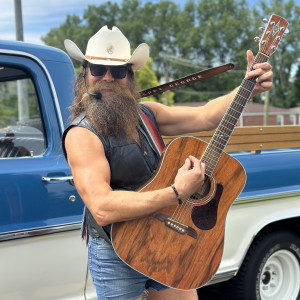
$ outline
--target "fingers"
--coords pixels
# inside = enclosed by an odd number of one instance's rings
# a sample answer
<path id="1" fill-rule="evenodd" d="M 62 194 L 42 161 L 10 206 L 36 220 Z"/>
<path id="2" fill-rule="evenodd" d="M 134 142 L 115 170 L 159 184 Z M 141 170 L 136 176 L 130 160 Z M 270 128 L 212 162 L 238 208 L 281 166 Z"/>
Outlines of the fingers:
<path id="1" fill-rule="evenodd" d="M 187 171 L 192 169 L 197 172 L 197 171 L 204 172 L 205 168 L 205 164 L 200 161 L 200 160 L 195 157 L 190 155 L 185 161 L 184 165 L 180 168 L 184 171 Z"/>
<path id="2" fill-rule="evenodd" d="M 191 160 L 188 158 L 185 160 L 184 166 L 183 164 L 182 169 L 186 171 L 187 170 L 189 170 L 192 166 Z"/>
<path id="3" fill-rule="evenodd" d="M 247 53 L 247 59 L 248 63 L 247 65 L 247 69 L 248 71 L 251 66 L 254 60 L 254 56 L 252 51 L 250 50 L 248 50 Z"/>
<path id="4" fill-rule="evenodd" d="M 271 79 L 272 81 L 273 74 L 272 70 L 272 66 L 267 62 L 263 63 L 258 63 L 253 66 L 253 70 L 246 73 L 245 79 L 249 79 L 253 77 L 258 76 L 258 83 L 267 79 Z"/>
<path id="5" fill-rule="evenodd" d="M 176 187 L 179 193 L 182 197 L 182 199 L 185 199 L 195 192 L 203 185 L 205 173 L 205 164 L 193 156 L 189 156 L 185 161 L 182 167 L 178 171 L 176 176 L 174 180 L 174 184 Z"/>
<path id="6" fill-rule="evenodd" d="M 252 70 L 246 73 L 245 78 L 249 79 L 253 77 L 257 77 L 256 82 L 272 81 L 273 80 L 273 76 L 272 67 L 269 62 L 265 62 L 263 63 L 257 63 L 253 66 Z M 249 70 L 255 59 L 252 51 L 248 49 L 247 54 L 247 59 L 248 63 L 247 70 Z"/>
<path id="7" fill-rule="evenodd" d="M 200 160 L 195 157 L 190 155 L 188 159 L 190 162 L 191 167 L 196 174 L 201 178 L 201 182 L 202 181 L 204 180 L 205 170 L 205 164 L 200 161 Z"/>

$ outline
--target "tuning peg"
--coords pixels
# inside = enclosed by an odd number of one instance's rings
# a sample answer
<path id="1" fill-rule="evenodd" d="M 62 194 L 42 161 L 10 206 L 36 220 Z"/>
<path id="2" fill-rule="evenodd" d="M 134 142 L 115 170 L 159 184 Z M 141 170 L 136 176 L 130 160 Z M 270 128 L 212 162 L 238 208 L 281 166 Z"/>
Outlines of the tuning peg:
<path id="1" fill-rule="evenodd" d="M 255 37 L 254 40 L 255 42 L 259 42 L 260 40 L 260 38 L 259 37 Z"/>
<path id="2" fill-rule="evenodd" d="M 259 27 L 258 31 L 259 30 L 261 32 L 262 32 L 266 29 L 263 27 Z"/>
<path id="3" fill-rule="evenodd" d="M 264 18 L 263 21 L 264 23 L 268 23 L 268 19 Z"/>

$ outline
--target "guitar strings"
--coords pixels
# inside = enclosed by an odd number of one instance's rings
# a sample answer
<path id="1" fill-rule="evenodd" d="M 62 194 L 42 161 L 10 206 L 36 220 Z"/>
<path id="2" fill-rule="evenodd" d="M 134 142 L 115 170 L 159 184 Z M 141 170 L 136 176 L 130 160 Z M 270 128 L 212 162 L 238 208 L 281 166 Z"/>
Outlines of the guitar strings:
<path id="1" fill-rule="evenodd" d="M 177 205 L 177 206 L 172 216 L 172 218 L 180 222 L 184 223 L 184 221 L 189 211 L 190 210 L 194 207 L 196 200 L 200 199 L 203 194 L 203 193 L 199 193 L 197 192 L 195 193 L 187 199 L 183 201 L 182 205 Z M 205 190 L 204 191 L 204 194 L 207 189 L 210 182 L 208 178 L 206 178 L 203 185 L 202 184 L 201 190 Z M 196 197 L 196 199 L 193 198 Z M 205 204 L 207 203 L 202 203 Z"/>
<path id="2" fill-rule="evenodd" d="M 237 93 L 237 96 L 240 96 L 240 98 L 236 97 L 233 101 L 228 110 L 226 114 L 226 118 L 223 118 L 216 132 L 218 132 L 222 129 L 226 134 L 219 134 L 217 133 L 209 146 L 203 156 L 204 160 L 207 164 L 207 168 L 208 174 L 212 174 L 218 161 L 219 156 L 223 153 L 223 150 L 228 142 L 228 138 L 224 138 L 225 136 L 230 137 L 232 131 L 236 125 L 240 115 L 241 111 L 246 104 L 252 92 L 255 85 L 255 78 L 251 78 L 250 80 L 244 79 L 242 83 L 241 87 Z M 254 63 L 264 62 L 264 58 L 260 55 L 255 58 L 254 62 L 250 68 L 251 71 Z"/>
<path id="3" fill-rule="evenodd" d="M 257 77 L 249 79 L 244 79 L 237 95 L 243 98 L 235 99 L 230 107 L 230 109 L 227 114 L 227 118 L 223 118 L 218 129 L 221 129 L 230 137 L 231 133 L 235 126 L 240 116 L 241 108 L 243 109 L 247 102 L 249 97 L 254 89 Z M 224 134 L 220 135 L 216 134 L 211 144 L 207 147 L 206 151 L 203 156 L 204 161 L 207 163 L 207 168 L 208 174 L 212 174 L 217 164 L 219 157 L 226 145 L 229 139 L 224 138 Z M 270 37 L 267 35 L 266 43 L 262 45 L 261 53 L 262 51 L 268 55 L 272 52 L 272 46 L 276 43 L 276 39 L 278 35 L 279 31 L 278 31 L 271 45 L 267 51 L 266 50 Z M 253 65 L 256 63 L 260 63 L 264 62 L 268 60 L 265 56 L 258 53 L 253 63 L 250 68 L 250 71 L 253 70 Z M 229 132 L 227 134 L 226 131 L 228 128 Z M 239 101 L 243 99 L 247 101 Z M 237 115 L 234 114 L 237 113 Z"/>
<path id="4" fill-rule="evenodd" d="M 206 163 L 206 173 L 208 176 L 212 174 L 225 147 L 231 135 L 232 131 L 235 127 L 242 111 L 247 103 L 255 87 L 257 77 L 253 77 L 249 79 L 243 79 L 241 86 L 229 107 L 229 108 L 219 125 L 216 131 L 223 131 L 225 134 L 220 134 L 213 137 L 213 140 L 206 149 L 201 160 Z M 173 219 L 183 223 L 188 212 L 193 209 L 193 204 L 195 204 L 193 196 L 198 200 L 202 195 L 196 191 L 190 198 L 183 200 L 182 206 L 178 204 L 172 216 Z M 258 53 L 248 71 L 252 71 L 254 64 L 259 63 L 266 62 L 269 58 L 259 53 Z M 270 37 L 268 35 L 264 45 L 262 45 L 261 52 L 269 56 L 272 51 L 271 46 L 266 50 Z M 275 37 L 271 44 L 273 46 L 276 41 Z M 207 185 L 208 180 L 207 179 L 203 185 Z M 276 32 L 276 37 L 279 35 Z"/>
<path id="5" fill-rule="evenodd" d="M 227 140 L 223 138 L 223 135 L 219 135 L 213 144 L 209 144 L 213 146 L 206 148 L 207 155 L 205 157 L 205 152 L 202 159 L 207 165 L 206 168 L 208 174 L 212 174 L 219 159 L 220 153 L 223 153 L 224 143 L 221 142 Z M 247 101 L 252 92 L 254 83 L 249 84 L 250 80 L 245 80 L 245 78 L 242 83 L 246 86 L 240 90 L 238 92 L 242 99 L 234 99 L 231 106 L 232 111 L 240 113 L 241 107 L 243 108 Z M 191 198 L 184 200 L 182 205 L 177 205 L 177 206 L 172 216 L 173 219 L 184 223 L 185 218 L 189 210 L 191 210 L 193 206 L 192 203 Z M 224 130 L 229 129 L 231 134 L 231 130 L 235 127 L 237 121 L 237 117 L 229 113 L 230 111 L 227 114 L 226 118 L 223 118 L 221 122 L 219 127 Z M 253 64 L 259 61 L 259 55 L 254 61 L 250 69 L 252 69 Z M 199 193 L 193 194 L 197 197 L 199 197 Z M 244 99 L 246 101 L 240 102 Z"/>

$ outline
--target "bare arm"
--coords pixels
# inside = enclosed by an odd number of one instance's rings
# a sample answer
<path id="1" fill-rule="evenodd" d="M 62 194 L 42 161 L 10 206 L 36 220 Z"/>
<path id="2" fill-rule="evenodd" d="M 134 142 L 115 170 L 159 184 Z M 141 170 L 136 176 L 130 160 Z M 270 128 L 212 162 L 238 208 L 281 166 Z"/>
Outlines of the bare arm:
<path id="1" fill-rule="evenodd" d="M 168 107 L 158 103 L 150 102 L 144 103 L 154 112 L 158 125 L 160 131 L 162 135 L 177 135 L 192 132 L 205 131 L 215 129 L 218 125 L 235 95 L 238 89 L 238 87 L 228 94 L 217 98 L 200 107 Z M 245 77 L 248 79 L 255 76 L 258 76 L 256 85 L 253 92 L 252 97 L 259 93 L 269 90 L 272 86 L 273 75 L 271 66 L 268 62 L 264 63 L 256 64 L 253 71 L 247 73 Z M 254 60 L 254 57 L 252 51 L 247 51 L 247 56 L 248 64 L 247 69 L 249 69 Z"/>
<path id="2" fill-rule="evenodd" d="M 66 137 L 66 148 L 68 155 L 68 162 L 71 168 L 74 182 L 78 192 L 98 224 L 102 226 L 116 222 L 123 221 L 146 215 L 167 206 L 178 204 L 177 199 L 171 187 L 155 191 L 147 192 L 113 191 L 110 186 L 110 168 L 104 152 L 103 146 L 98 137 L 86 129 L 78 127 L 71 128 Z M 204 165 L 197 159 L 191 157 L 179 170 L 174 183 L 182 198 L 184 199 L 191 195 L 202 185 L 204 178 Z M 80 141 L 80 147 L 78 147 L 78 141 Z"/>

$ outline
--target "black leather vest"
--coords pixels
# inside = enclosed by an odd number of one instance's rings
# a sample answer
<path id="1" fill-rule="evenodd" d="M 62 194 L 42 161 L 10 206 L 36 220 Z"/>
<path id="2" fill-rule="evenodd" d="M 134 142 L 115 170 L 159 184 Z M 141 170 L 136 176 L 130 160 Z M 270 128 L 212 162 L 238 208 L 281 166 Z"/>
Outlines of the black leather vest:
<path id="1" fill-rule="evenodd" d="M 111 186 L 113 190 L 128 190 L 132 191 L 136 190 L 148 180 L 149 180 L 156 169 L 159 161 L 159 154 L 156 152 L 151 140 L 141 122 L 138 131 L 141 143 L 141 147 L 132 139 L 130 142 L 123 137 L 104 137 L 98 134 L 91 125 L 84 113 L 83 113 L 74 120 L 64 132 L 62 140 L 63 151 L 67 159 L 67 154 L 65 148 L 65 137 L 70 128 L 77 126 L 85 128 L 96 134 L 101 141 L 104 147 L 106 157 L 110 165 L 111 177 L 110 187 Z M 86 208 L 86 217 L 88 234 L 94 237 L 98 237 L 101 236 L 92 223 L 96 222 L 91 220 L 92 216 Z M 147 106 L 140 104 L 140 108 L 157 128 L 156 121 L 152 112 Z M 110 232 L 110 226 L 105 226 L 104 228 L 106 232 Z"/>

